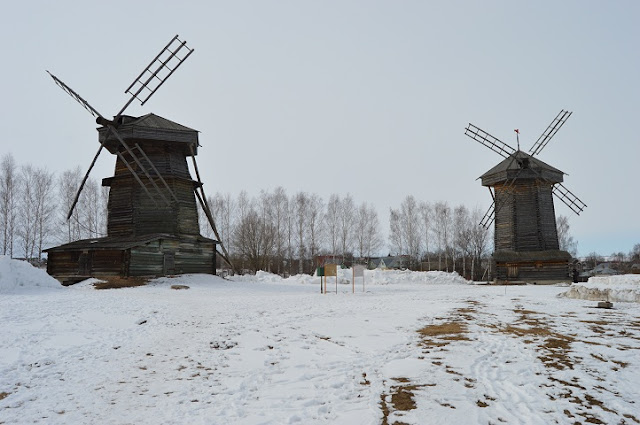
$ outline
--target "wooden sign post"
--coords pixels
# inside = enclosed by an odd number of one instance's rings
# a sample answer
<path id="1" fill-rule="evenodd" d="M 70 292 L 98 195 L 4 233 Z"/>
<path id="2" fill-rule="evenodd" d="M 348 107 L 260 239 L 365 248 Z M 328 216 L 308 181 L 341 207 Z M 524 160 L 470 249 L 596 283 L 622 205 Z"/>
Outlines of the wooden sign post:
<path id="1" fill-rule="evenodd" d="M 320 278 L 320 292 L 322 293 L 326 292 L 323 289 L 324 271 L 324 267 L 317 267 L 317 276 L 321 277 Z"/>
<path id="2" fill-rule="evenodd" d="M 361 265 L 354 265 L 352 269 L 353 271 L 352 291 L 354 294 L 355 290 L 355 278 L 358 277 L 362 277 L 363 287 L 363 293 L 365 290 L 365 281 L 364 274 L 365 266 Z"/>
<path id="3" fill-rule="evenodd" d="M 336 295 L 338 291 L 337 288 L 338 279 L 337 274 L 337 265 L 335 264 L 326 264 L 324 268 L 325 278 L 325 294 L 326 292 L 326 277 L 333 276 L 335 276 L 336 288 Z"/>

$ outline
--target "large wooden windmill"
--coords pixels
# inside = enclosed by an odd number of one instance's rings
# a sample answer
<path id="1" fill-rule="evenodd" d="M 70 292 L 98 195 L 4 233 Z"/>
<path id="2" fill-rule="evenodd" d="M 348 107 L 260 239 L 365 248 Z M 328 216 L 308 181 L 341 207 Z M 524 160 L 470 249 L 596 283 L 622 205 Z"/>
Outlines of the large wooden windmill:
<path id="1" fill-rule="evenodd" d="M 517 150 L 470 123 L 465 130 L 466 135 L 502 156 L 504 160 L 481 176 L 482 185 L 488 187 L 493 199 L 493 203 L 483 218 L 480 224 L 487 228 L 495 221 L 494 241 L 495 245 L 493 256 L 495 264 L 496 280 L 501 281 L 526 281 L 539 283 L 554 282 L 567 279 L 570 254 L 559 249 L 555 212 L 553 200 L 554 195 L 567 205 L 572 211 L 579 215 L 587 206 L 562 184 L 564 173 L 536 158 L 570 116 L 571 112 L 562 110 L 533 145 L 528 154 L 519 150 L 519 131 L 515 129 L 518 140 Z"/>
<path id="2" fill-rule="evenodd" d="M 54 75 L 49 73 L 57 84 L 97 119 L 100 146 L 86 173 L 68 213 L 67 220 L 71 217 L 87 179 L 103 147 L 116 157 L 114 177 L 104 178 L 101 184 L 110 188 L 107 209 L 107 237 L 76 241 L 48 249 L 48 272 L 64 283 L 73 283 L 88 277 L 161 275 L 187 273 L 215 273 L 216 245 L 220 245 L 224 251 L 220 254 L 228 263 L 228 256 L 218 241 L 200 236 L 196 198 L 204 211 L 218 239 L 217 231 L 204 194 L 195 158 L 199 144 L 197 131 L 150 113 L 140 117 L 133 117 L 124 114 L 128 106 L 136 99 L 143 105 L 188 57 L 193 51 L 176 35 L 124 92 L 131 96 L 112 120 L 107 119 L 78 94 Z M 192 180 L 187 161 L 191 157 L 198 180 Z"/>

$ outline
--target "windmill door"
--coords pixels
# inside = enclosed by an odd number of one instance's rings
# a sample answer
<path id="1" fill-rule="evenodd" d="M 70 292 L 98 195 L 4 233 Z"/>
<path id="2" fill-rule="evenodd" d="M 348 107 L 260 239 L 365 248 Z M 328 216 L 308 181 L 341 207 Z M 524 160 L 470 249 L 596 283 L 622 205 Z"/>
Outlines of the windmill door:
<path id="1" fill-rule="evenodd" d="M 166 275 L 170 275 L 175 274 L 175 253 L 173 252 L 165 252 L 164 255 L 164 261 L 163 274 Z"/>

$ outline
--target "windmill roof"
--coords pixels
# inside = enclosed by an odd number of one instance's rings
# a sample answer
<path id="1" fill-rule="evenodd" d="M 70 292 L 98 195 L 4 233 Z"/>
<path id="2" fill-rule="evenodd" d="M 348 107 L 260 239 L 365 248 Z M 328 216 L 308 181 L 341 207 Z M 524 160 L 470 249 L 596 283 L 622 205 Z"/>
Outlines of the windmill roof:
<path id="1" fill-rule="evenodd" d="M 499 182 L 519 176 L 520 179 L 536 179 L 540 177 L 551 182 L 562 182 L 565 173 L 534 157 L 522 151 L 517 151 L 489 170 L 479 177 L 482 181 L 482 185 L 490 186 Z M 528 165 L 522 165 L 528 161 Z"/>
<path id="2" fill-rule="evenodd" d="M 191 150 L 187 146 L 191 145 L 194 151 L 194 155 L 197 154 L 198 140 L 198 131 L 154 114 L 150 113 L 139 117 L 126 116 L 124 115 L 119 118 L 116 130 L 122 139 L 127 140 L 145 140 L 157 142 L 185 143 L 185 151 L 185 155 L 191 155 Z M 113 154 L 118 149 L 119 143 L 117 137 L 104 126 L 98 128 L 99 138 L 99 142 L 103 142 L 106 136 L 107 140 L 105 147 Z"/>
<path id="3" fill-rule="evenodd" d="M 524 159 L 528 159 L 530 168 L 534 168 L 540 170 L 545 170 L 563 174 L 565 173 L 534 157 L 522 151 L 517 151 L 495 166 L 483 174 L 480 178 L 487 177 L 494 174 L 504 172 L 510 170 L 519 170 L 521 161 Z"/>
<path id="4" fill-rule="evenodd" d="M 149 113 L 140 117 L 135 117 L 123 116 L 124 120 L 122 125 L 125 126 L 131 125 L 132 126 L 138 126 L 150 128 L 171 130 L 184 131 L 198 131 L 185 126 L 152 113 Z"/>

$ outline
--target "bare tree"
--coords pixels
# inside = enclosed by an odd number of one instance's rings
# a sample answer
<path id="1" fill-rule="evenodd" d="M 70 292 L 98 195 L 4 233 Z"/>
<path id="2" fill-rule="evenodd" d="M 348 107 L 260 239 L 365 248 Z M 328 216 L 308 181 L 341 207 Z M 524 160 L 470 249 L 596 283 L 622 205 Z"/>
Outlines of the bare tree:
<path id="1" fill-rule="evenodd" d="M 33 192 L 34 198 L 33 205 L 35 209 L 35 243 L 37 251 L 37 257 L 39 261 L 42 259 L 42 252 L 45 244 L 50 241 L 53 235 L 55 227 L 55 213 L 56 209 L 54 195 L 54 174 L 44 169 L 37 169 L 35 175 Z"/>
<path id="2" fill-rule="evenodd" d="M 428 270 L 431 270 L 430 252 L 431 242 L 431 238 L 433 222 L 433 209 L 431 205 L 427 202 L 422 202 L 419 207 L 420 219 L 420 229 L 422 234 L 424 251 L 427 260 L 427 264 Z"/>
<path id="3" fill-rule="evenodd" d="M 454 209 L 454 224 L 453 228 L 454 232 L 454 252 L 457 252 L 461 256 L 462 266 L 462 276 L 467 277 L 466 263 L 467 265 L 467 257 L 471 255 L 472 249 L 472 227 L 468 210 L 463 204 Z"/>
<path id="4" fill-rule="evenodd" d="M 635 244 L 633 248 L 629 254 L 629 260 L 632 262 L 640 261 L 640 243 L 636 244 Z"/>
<path id="5" fill-rule="evenodd" d="M 403 238 L 406 244 L 405 251 L 410 257 L 411 265 L 415 265 L 415 262 L 418 261 L 421 248 L 421 237 L 420 226 L 421 220 L 419 206 L 413 195 L 408 195 L 401 205 L 400 210 L 401 227 L 404 236 Z"/>
<path id="6" fill-rule="evenodd" d="M 232 236 L 234 228 L 235 203 L 230 194 L 228 193 L 224 194 L 216 193 L 213 197 L 208 200 L 220 239 L 226 248 L 230 256 L 234 256 L 234 241 Z M 213 230 L 207 220 L 206 225 L 209 237 L 214 237 Z"/>
<path id="7" fill-rule="evenodd" d="M 400 211 L 392 208 L 390 208 L 390 217 L 389 215 L 390 227 L 389 240 L 391 249 L 394 254 L 399 255 L 403 254 L 405 249 L 404 234 L 402 230 L 401 223 Z"/>
<path id="8" fill-rule="evenodd" d="M 30 165 L 26 165 L 20 167 L 20 179 L 21 183 L 19 187 L 21 200 L 18 205 L 19 216 L 17 224 L 17 232 L 18 238 L 21 244 L 23 256 L 27 259 L 33 259 L 35 252 L 35 241 L 36 209 L 35 190 L 36 170 Z"/>
<path id="9" fill-rule="evenodd" d="M 353 199 L 350 194 L 347 194 L 344 199 L 340 202 L 340 219 L 339 224 L 340 246 L 343 263 L 345 258 L 351 251 L 352 245 L 353 231 L 355 220 L 355 207 Z"/>
<path id="10" fill-rule="evenodd" d="M 275 234 L 275 260 L 277 263 L 277 271 L 279 275 L 283 272 L 283 263 L 285 256 L 287 241 L 287 224 L 289 212 L 289 200 L 285 190 L 283 187 L 277 187 L 272 194 L 272 205 L 271 212 L 272 216 L 271 220 L 274 226 Z"/>
<path id="11" fill-rule="evenodd" d="M 11 154 L 5 154 L 0 164 L 0 222 L 2 226 L 2 254 L 13 257 L 14 251 L 14 243 L 16 235 L 16 225 L 18 210 L 17 200 L 18 196 L 17 167 L 14 159 Z"/>
<path id="12" fill-rule="evenodd" d="M 442 257 L 444 253 L 444 259 L 446 271 L 449 271 L 448 256 L 451 246 L 451 227 L 452 223 L 451 216 L 451 212 L 450 208 L 446 202 L 437 202 L 434 207 L 434 228 L 438 245 L 438 269 L 442 271 Z"/>
<path id="13" fill-rule="evenodd" d="M 472 254 L 471 273 L 472 279 L 476 280 L 476 263 L 479 267 L 481 260 L 487 253 L 490 237 L 490 231 L 479 224 L 483 216 L 483 212 L 477 207 L 471 213 L 470 221 Z"/>
<path id="14" fill-rule="evenodd" d="M 377 251 L 381 248 L 382 242 L 380 234 L 378 215 L 373 206 L 363 202 L 357 210 L 356 221 L 354 228 L 355 230 L 355 240 L 357 245 L 358 253 L 361 258 L 367 258 L 371 257 L 373 252 Z"/>
<path id="15" fill-rule="evenodd" d="M 73 203 L 77 191 L 82 178 L 81 170 L 79 166 L 72 170 L 66 170 L 58 177 L 58 199 L 60 204 L 59 211 L 59 217 L 58 221 L 64 230 L 60 232 L 59 240 L 64 243 L 68 243 L 82 238 L 82 233 L 80 225 L 79 208 L 74 208 L 71 217 L 67 219 L 68 213 Z"/>
<path id="16" fill-rule="evenodd" d="M 559 246 L 560 250 L 566 251 L 570 253 L 574 258 L 577 253 L 577 241 L 574 240 L 573 236 L 570 235 L 570 229 L 569 220 L 567 216 L 561 215 L 556 218 L 557 231 Z"/>
<path id="17" fill-rule="evenodd" d="M 241 254 L 242 249 L 238 245 L 239 242 L 235 239 L 235 235 L 237 234 L 237 226 L 244 222 L 251 208 L 251 201 L 246 191 L 242 190 L 238 196 L 236 203 L 236 223 L 238 223 L 234 230 L 234 243 L 237 247 L 238 253 Z M 240 255 L 240 268 L 243 269 L 246 256 Z"/>
<path id="18" fill-rule="evenodd" d="M 334 255 L 338 253 L 340 238 L 340 213 L 341 203 L 340 198 L 337 194 L 332 194 L 329 199 L 326 210 L 325 219 L 328 242 L 330 251 Z"/>
<path id="19" fill-rule="evenodd" d="M 313 260 L 320 250 L 323 239 L 324 205 L 323 201 L 317 194 L 311 194 L 308 199 L 307 218 L 306 220 L 308 233 L 307 237 L 307 241 L 311 258 Z"/>
<path id="20" fill-rule="evenodd" d="M 235 230 L 235 236 L 236 244 L 239 253 L 246 262 L 248 267 L 253 271 L 262 270 L 267 270 L 269 259 L 273 249 L 274 241 L 274 231 L 273 227 L 266 223 L 260 213 L 253 208 L 249 208 L 239 223 Z"/>
<path id="21" fill-rule="evenodd" d="M 306 231 L 309 203 L 309 196 L 304 192 L 298 192 L 294 198 L 294 226 L 295 232 L 294 236 L 297 247 L 298 269 L 298 273 L 302 274 L 304 271 L 304 261 L 306 257 Z"/>
<path id="22" fill-rule="evenodd" d="M 103 207 L 103 200 L 100 186 L 94 178 L 90 178 L 86 181 L 78 203 L 78 207 L 80 211 L 80 217 L 81 227 L 84 234 L 84 238 L 93 238 L 105 236 L 104 227 L 104 221 L 105 219 Z"/>
<path id="23" fill-rule="evenodd" d="M 391 209 L 390 220 L 390 238 L 397 254 L 405 255 L 409 255 L 410 261 L 409 267 L 414 267 L 419 258 L 421 247 L 422 232 L 421 231 L 421 218 L 419 205 L 413 196 L 409 195 L 404 200 L 398 210 Z"/>

